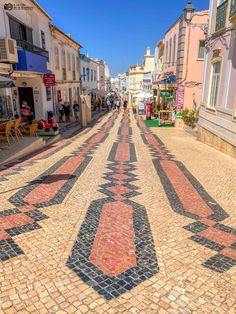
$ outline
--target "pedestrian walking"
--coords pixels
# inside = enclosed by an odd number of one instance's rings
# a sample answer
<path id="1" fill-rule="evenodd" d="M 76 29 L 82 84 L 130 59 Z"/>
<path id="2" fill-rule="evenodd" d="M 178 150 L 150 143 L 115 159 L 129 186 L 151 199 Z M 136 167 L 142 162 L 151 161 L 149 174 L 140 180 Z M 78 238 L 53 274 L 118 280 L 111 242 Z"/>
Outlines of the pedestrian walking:
<path id="1" fill-rule="evenodd" d="M 125 112 L 127 109 L 127 100 L 125 99 L 123 103 L 123 106 Z"/>
<path id="2" fill-rule="evenodd" d="M 64 114 L 64 103 L 62 99 L 60 99 L 58 103 L 59 117 L 59 122 L 63 122 Z"/>
<path id="3" fill-rule="evenodd" d="M 74 113 L 74 114 L 76 121 L 79 121 L 79 105 L 77 101 L 74 101 L 73 107 Z"/>
<path id="4" fill-rule="evenodd" d="M 120 111 L 120 101 L 118 98 L 116 101 L 116 107 L 119 114 Z"/>
<path id="5" fill-rule="evenodd" d="M 111 102 L 109 98 L 107 98 L 107 102 L 106 100 L 108 112 L 111 110 Z"/>
<path id="6" fill-rule="evenodd" d="M 65 102 L 64 106 L 64 110 L 66 123 L 69 123 L 70 121 L 70 103 L 69 102 Z"/>

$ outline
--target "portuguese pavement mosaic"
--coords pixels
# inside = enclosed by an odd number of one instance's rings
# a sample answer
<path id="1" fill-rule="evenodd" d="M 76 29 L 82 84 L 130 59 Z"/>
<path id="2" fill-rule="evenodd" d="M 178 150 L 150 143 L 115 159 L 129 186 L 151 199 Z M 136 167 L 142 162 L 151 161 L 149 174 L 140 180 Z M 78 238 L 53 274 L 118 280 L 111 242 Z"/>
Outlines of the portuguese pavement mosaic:
<path id="1" fill-rule="evenodd" d="M 2 206 L 0 210 L 0 314 L 21 313 L 99 313 L 146 313 L 151 314 L 176 313 L 187 314 L 218 313 L 235 314 L 236 310 L 235 294 L 236 236 L 234 212 L 208 193 L 203 179 L 202 185 L 180 159 L 175 158 L 158 136 L 148 128 L 141 117 L 135 117 L 127 111 L 119 114 L 115 112 L 109 114 L 91 128 L 86 129 L 47 148 L 1 168 L 0 199 Z M 228 160 L 233 171 L 234 162 Z M 212 154 L 208 148 L 204 146 L 207 153 Z M 224 160 L 221 167 L 227 167 Z M 230 204 L 235 204 L 233 197 Z"/>
<path id="2" fill-rule="evenodd" d="M 229 216 L 206 191 L 201 184 L 197 181 L 180 161 L 175 160 L 175 158 L 167 149 L 162 141 L 154 134 L 150 130 L 145 124 L 141 117 L 138 117 L 138 125 L 142 133 L 142 138 L 144 143 L 149 146 L 153 157 L 153 163 L 157 173 L 162 183 L 167 196 L 173 210 L 179 214 L 186 216 L 196 221 L 184 227 L 186 229 L 194 234 L 190 239 L 217 252 L 216 255 L 205 261 L 204 266 L 212 269 L 218 272 L 224 272 L 236 265 L 236 229 L 232 228 L 221 223 L 225 219 Z M 191 198 L 187 198 L 186 195 L 191 195 Z"/>

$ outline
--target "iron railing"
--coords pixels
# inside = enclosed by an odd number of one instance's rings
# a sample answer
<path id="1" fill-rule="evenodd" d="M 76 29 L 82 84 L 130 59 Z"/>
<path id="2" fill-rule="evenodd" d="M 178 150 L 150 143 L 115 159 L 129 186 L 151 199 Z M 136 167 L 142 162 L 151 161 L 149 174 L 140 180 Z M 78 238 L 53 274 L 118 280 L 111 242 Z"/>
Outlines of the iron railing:
<path id="1" fill-rule="evenodd" d="M 215 31 L 219 31 L 220 29 L 224 28 L 226 24 L 226 20 L 228 4 L 228 0 L 227 0 L 222 3 L 222 4 L 217 7 L 216 24 L 216 26 Z"/>
<path id="2" fill-rule="evenodd" d="M 24 40 L 17 40 L 17 46 L 22 48 L 24 50 L 29 51 L 31 52 L 47 58 L 48 61 L 49 59 L 49 55 L 48 51 L 45 50 L 39 47 L 34 45 L 31 43 Z"/>
<path id="3" fill-rule="evenodd" d="M 231 17 L 236 14 L 236 0 L 231 0 L 230 14 L 230 18 Z"/>

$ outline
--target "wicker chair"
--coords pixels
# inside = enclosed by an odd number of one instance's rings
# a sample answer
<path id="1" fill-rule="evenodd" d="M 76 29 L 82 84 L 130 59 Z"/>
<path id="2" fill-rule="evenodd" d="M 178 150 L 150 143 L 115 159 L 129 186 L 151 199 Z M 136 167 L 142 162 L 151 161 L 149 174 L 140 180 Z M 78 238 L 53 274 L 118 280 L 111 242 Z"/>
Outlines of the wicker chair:
<path id="1" fill-rule="evenodd" d="M 2 128 L 0 130 L 0 134 L 1 138 L 7 139 L 6 140 L 10 146 L 10 138 L 12 138 L 15 143 L 15 140 L 12 132 L 13 130 L 14 121 L 10 120 L 2 124 Z"/>
<path id="2" fill-rule="evenodd" d="M 21 132 L 21 127 L 20 122 L 21 124 L 21 119 L 19 118 L 14 121 L 14 126 L 12 132 L 16 137 L 18 140 L 20 137 L 24 137 L 23 136 Z"/>

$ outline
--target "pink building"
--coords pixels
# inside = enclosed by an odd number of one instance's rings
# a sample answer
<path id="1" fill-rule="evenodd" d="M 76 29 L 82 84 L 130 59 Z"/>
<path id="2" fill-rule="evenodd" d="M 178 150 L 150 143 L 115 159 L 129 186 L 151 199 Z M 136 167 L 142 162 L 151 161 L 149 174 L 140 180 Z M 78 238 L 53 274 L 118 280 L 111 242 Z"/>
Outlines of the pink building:
<path id="1" fill-rule="evenodd" d="M 164 43 L 165 41 L 164 66 L 163 80 L 160 79 L 161 90 L 169 90 L 179 111 L 184 108 L 194 109 L 200 106 L 202 87 L 203 74 L 205 51 L 205 38 L 206 36 L 204 31 L 207 27 L 208 17 L 208 11 L 193 12 L 192 18 L 191 22 L 186 21 L 184 14 L 173 24 L 165 34 Z M 170 97 L 170 101 L 173 102 L 172 97 Z M 189 3 L 192 7 L 195 8 Z"/>
<path id="2" fill-rule="evenodd" d="M 236 157 L 236 0 L 211 0 L 210 5 L 210 12 L 209 29 L 206 47 L 206 55 L 204 75 L 204 84 L 202 102 L 200 112 L 198 132 L 198 139 L 231 155 Z"/>

